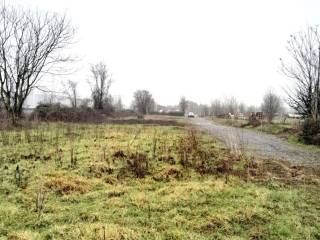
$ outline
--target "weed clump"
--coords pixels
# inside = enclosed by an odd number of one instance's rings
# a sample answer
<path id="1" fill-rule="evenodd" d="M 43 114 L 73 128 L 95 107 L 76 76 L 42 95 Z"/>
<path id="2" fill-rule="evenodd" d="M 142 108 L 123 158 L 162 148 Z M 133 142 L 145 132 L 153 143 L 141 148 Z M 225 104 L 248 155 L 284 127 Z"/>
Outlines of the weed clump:
<path id="1" fill-rule="evenodd" d="M 18 188 L 25 189 L 27 187 L 28 183 L 28 179 L 29 177 L 28 172 L 27 170 L 22 168 L 18 165 L 17 165 L 14 172 L 14 176 L 15 182 Z"/>
<path id="2" fill-rule="evenodd" d="M 176 162 L 173 156 L 169 155 L 170 156 L 162 156 L 158 158 L 158 161 L 163 162 L 170 163 L 168 164 L 175 165 L 176 163 Z"/>
<path id="3" fill-rule="evenodd" d="M 113 173 L 114 171 L 114 169 L 106 165 L 106 163 L 97 163 L 90 165 L 89 169 L 89 173 L 92 173 L 95 177 L 100 178 L 104 175 L 109 175 Z"/>
<path id="4" fill-rule="evenodd" d="M 117 179 L 115 177 L 111 176 L 107 176 L 103 179 L 104 181 L 104 182 L 111 185 L 115 185 L 117 183 Z"/>
<path id="5" fill-rule="evenodd" d="M 171 181 L 169 180 L 174 179 L 179 180 L 183 178 L 183 173 L 180 169 L 175 166 L 169 166 L 164 169 L 164 170 L 159 173 L 154 175 L 153 178 L 154 180 L 159 181 Z"/>
<path id="6" fill-rule="evenodd" d="M 38 218 L 39 220 L 43 212 L 45 205 L 45 203 L 47 199 L 47 190 L 41 185 L 37 191 L 36 195 L 35 206 L 35 210 L 38 214 Z"/>
<path id="7" fill-rule="evenodd" d="M 125 153 L 121 150 L 116 151 L 113 155 L 113 157 L 118 158 L 125 158 L 126 157 Z"/>
<path id="8" fill-rule="evenodd" d="M 120 197 L 126 193 L 122 191 L 111 191 L 107 193 L 107 197 L 109 198 Z"/>
<path id="9" fill-rule="evenodd" d="M 137 178 L 144 178 L 148 173 L 149 175 L 149 160 L 147 155 L 143 153 L 136 153 L 131 155 L 129 160 L 127 160 L 127 168 L 133 173 L 134 173 Z"/>
<path id="10" fill-rule="evenodd" d="M 53 190 L 59 194 L 62 195 L 68 195 L 74 193 L 78 193 L 83 194 L 88 192 L 89 190 L 89 185 L 86 181 L 73 177 L 59 174 L 57 175 L 50 176 L 48 180 L 46 181 L 45 186 L 49 189 Z"/>
<path id="11" fill-rule="evenodd" d="M 192 164 L 192 158 L 195 152 L 196 153 L 198 150 L 199 144 L 199 140 L 197 136 L 195 131 L 189 131 L 187 135 L 182 137 L 178 140 L 178 143 L 177 148 L 180 159 L 180 164 L 185 167 L 190 167 Z"/>
<path id="12" fill-rule="evenodd" d="M 206 144 L 199 136 L 196 132 L 192 130 L 178 140 L 177 147 L 177 151 L 180 158 L 180 164 L 185 168 L 193 168 L 194 170 L 202 175 L 207 174 L 224 174 L 227 183 L 230 174 L 239 175 L 244 175 L 248 161 L 247 157 L 239 151 L 234 152 L 233 149 L 220 149 L 215 147 L 211 144 Z"/>

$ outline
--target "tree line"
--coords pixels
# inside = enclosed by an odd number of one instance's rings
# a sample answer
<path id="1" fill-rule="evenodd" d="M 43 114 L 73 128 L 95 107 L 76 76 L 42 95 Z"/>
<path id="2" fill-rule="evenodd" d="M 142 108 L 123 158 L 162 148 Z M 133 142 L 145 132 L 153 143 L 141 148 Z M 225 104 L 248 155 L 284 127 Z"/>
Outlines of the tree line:
<path id="1" fill-rule="evenodd" d="M 239 103 L 235 97 L 230 97 L 223 100 L 217 99 L 213 100 L 210 105 L 204 104 L 198 104 L 192 101 L 188 101 L 184 96 L 180 98 L 179 106 L 181 111 L 185 114 L 188 112 L 192 112 L 202 117 L 209 116 L 222 117 L 226 117 L 230 114 L 231 115 L 242 115 L 259 112 L 259 111 L 263 112 L 268 122 L 272 122 L 272 121 L 277 114 L 284 114 L 286 110 L 283 105 L 283 101 L 282 101 L 280 96 L 275 93 L 271 90 L 268 90 L 263 97 L 262 101 L 260 106 L 256 106 L 252 105 L 248 106 L 243 103 Z"/>
<path id="2" fill-rule="evenodd" d="M 73 60 L 65 51 L 72 44 L 76 32 L 67 16 L 55 13 L 34 11 L 4 4 L 0 8 L 0 102 L 13 123 L 17 122 L 22 116 L 24 104 L 29 95 L 36 89 L 41 89 L 40 81 L 49 74 L 61 73 L 64 65 Z M 307 125 L 306 129 L 312 128 L 313 134 L 318 134 L 320 130 L 320 41 L 319 28 L 310 26 L 304 30 L 290 36 L 287 45 L 289 57 L 285 59 L 280 59 L 283 74 L 293 81 L 293 87 L 287 90 L 287 104 L 303 117 Z M 110 94 L 110 88 L 112 84 L 112 78 L 104 62 L 91 65 L 90 71 L 92 76 L 89 82 L 91 92 L 92 108 L 99 110 L 111 111 L 115 104 Z M 227 113 L 234 114 L 238 112 L 253 111 L 254 107 L 238 103 L 235 98 L 231 97 L 223 101 L 214 100 L 211 105 L 199 105 L 182 97 L 179 104 L 180 110 L 184 113 L 189 109 L 197 109 L 199 115 L 213 114 L 218 115 Z M 142 114 L 146 114 L 152 111 L 156 105 L 151 93 L 146 90 L 139 90 L 134 93 L 132 108 Z M 272 121 L 275 114 L 281 110 L 281 98 L 269 90 L 264 97 L 260 109 L 266 114 L 268 121 Z M 77 108 L 79 104 L 78 99 L 77 82 L 69 81 L 65 87 L 65 94 L 69 100 L 72 108 Z M 116 104 L 121 105 L 121 99 Z"/>

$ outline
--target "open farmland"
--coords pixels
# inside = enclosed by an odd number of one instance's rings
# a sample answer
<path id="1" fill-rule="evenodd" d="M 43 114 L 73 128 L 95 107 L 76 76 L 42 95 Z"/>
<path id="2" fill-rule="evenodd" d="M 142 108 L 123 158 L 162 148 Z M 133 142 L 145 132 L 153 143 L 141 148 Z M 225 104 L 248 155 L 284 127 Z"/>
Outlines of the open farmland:
<path id="1" fill-rule="evenodd" d="M 320 240 L 320 13 L 320 1 L 255 1 L 251 0 L 207 1 L 122 1 L 0 0 L 0 240 L 233 240 Z"/>
<path id="2" fill-rule="evenodd" d="M 179 126 L 144 125 L 100 125 L 51 123 L 24 130 L 1 131 L 0 170 L 0 239 L 246 239 L 319 239 L 320 225 L 319 191 L 316 176 L 295 178 L 299 173 L 283 164 L 268 162 L 268 164 L 255 164 L 243 153 L 231 152 L 210 136 L 193 131 L 189 127 Z"/>

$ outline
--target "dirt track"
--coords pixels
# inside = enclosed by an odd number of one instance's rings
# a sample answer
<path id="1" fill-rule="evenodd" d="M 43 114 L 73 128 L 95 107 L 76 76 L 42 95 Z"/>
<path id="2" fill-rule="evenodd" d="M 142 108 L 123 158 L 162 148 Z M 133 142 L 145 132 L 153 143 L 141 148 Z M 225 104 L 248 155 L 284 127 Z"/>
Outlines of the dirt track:
<path id="1" fill-rule="evenodd" d="M 317 152 L 309 151 L 305 149 L 295 145 L 288 143 L 285 141 L 272 135 L 267 134 L 251 130 L 232 127 L 228 126 L 224 126 L 205 119 L 198 118 L 189 120 L 193 124 L 202 130 L 204 130 L 218 138 L 227 144 L 237 144 L 238 146 L 242 146 L 251 153 L 264 157 L 268 158 L 289 161 L 292 165 L 320 166 L 320 150 Z"/>

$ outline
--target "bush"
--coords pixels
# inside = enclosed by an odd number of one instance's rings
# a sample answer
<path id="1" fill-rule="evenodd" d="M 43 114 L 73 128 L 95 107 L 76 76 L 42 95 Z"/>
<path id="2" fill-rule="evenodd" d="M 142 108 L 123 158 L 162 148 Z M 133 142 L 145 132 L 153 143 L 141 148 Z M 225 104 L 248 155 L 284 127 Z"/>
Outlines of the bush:
<path id="1" fill-rule="evenodd" d="M 229 162 L 229 158 L 225 159 L 225 157 L 221 150 L 215 149 L 217 148 L 204 147 L 203 143 L 200 138 L 198 134 L 194 131 L 189 131 L 187 135 L 180 138 L 177 145 L 177 149 L 180 156 L 180 164 L 186 168 L 190 167 L 194 169 L 201 174 L 211 174 L 223 172 L 224 173 L 229 171 L 229 168 L 225 170 L 226 171 L 221 170 L 221 164 L 225 162 Z M 231 164 L 231 158 L 229 165 L 233 165 L 233 160 Z M 227 154 L 227 152 L 224 153 Z"/>
<path id="2" fill-rule="evenodd" d="M 32 114 L 32 117 L 36 117 L 42 120 L 48 119 L 47 118 L 50 114 L 51 113 L 57 111 L 61 108 L 60 104 L 56 103 L 58 104 L 43 103 L 39 103 L 36 107 Z"/>
<path id="3" fill-rule="evenodd" d="M 171 111 L 167 112 L 152 112 L 149 114 L 154 115 L 162 115 L 171 116 L 175 116 L 179 117 L 180 116 L 184 116 L 184 113 L 179 111 Z"/>
<path id="4" fill-rule="evenodd" d="M 137 178 L 144 178 L 149 172 L 149 160 L 146 154 L 142 153 L 137 153 L 131 155 L 129 160 L 127 160 L 127 168 L 133 173 L 134 173 Z"/>
<path id="5" fill-rule="evenodd" d="M 98 122 L 96 123 L 104 122 L 108 114 L 103 110 L 97 111 L 99 110 L 94 110 L 90 108 L 83 108 L 75 109 L 68 107 L 62 106 L 58 103 L 56 104 L 44 103 L 40 103 L 35 109 L 32 113 L 30 117 L 32 119 L 37 119 L 41 121 L 52 121 L 75 122 Z"/>
<path id="6" fill-rule="evenodd" d="M 256 127 L 260 125 L 261 125 L 261 123 L 257 118 L 255 114 L 252 114 L 249 118 L 249 124 L 254 127 Z"/>
<path id="7" fill-rule="evenodd" d="M 302 131 L 300 135 L 300 139 L 304 142 L 308 144 L 320 145 L 320 121 L 314 121 L 311 119 L 305 119 L 305 120 L 302 126 Z"/>
<path id="8" fill-rule="evenodd" d="M 184 113 L 182 112 L 168 112 L 168 115 L 171 116 L 184 116 Z"/>

